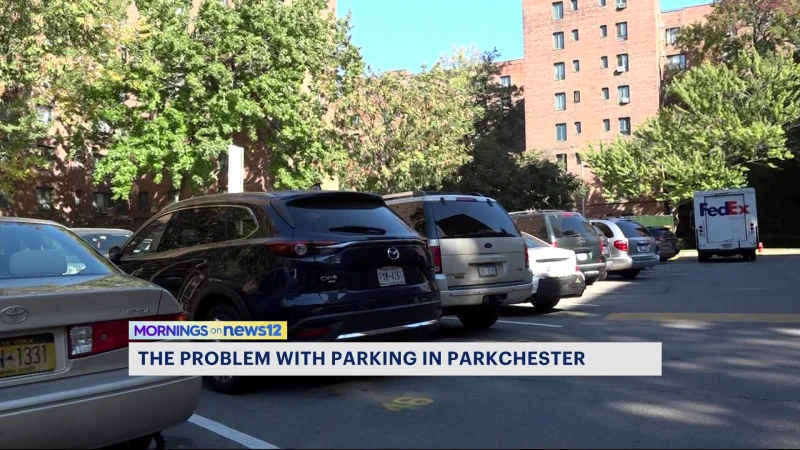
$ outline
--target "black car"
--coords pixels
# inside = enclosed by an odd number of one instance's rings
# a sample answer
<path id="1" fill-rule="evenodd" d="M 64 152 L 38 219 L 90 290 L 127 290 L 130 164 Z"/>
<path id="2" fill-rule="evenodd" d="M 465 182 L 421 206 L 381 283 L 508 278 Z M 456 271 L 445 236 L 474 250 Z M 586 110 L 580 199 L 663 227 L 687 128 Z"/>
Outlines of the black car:
<path id="1" fill-rule="evenodd" d="M 288 339 L 295 341 L 381 340 L 386 338 L 419 337 L 438 328 L 441 311 L 440 294 L 435 283 L 433 256 L 425 241 L 388 208 L 381 197 L 366 193 L 331 191 L 287 191 L 270 193 L 247 193 L 208 195 L 179 202 L 167 207 L 137 231 L 122 249 L 112 249 L 110 259 L 128 273 L 161 285 L 176 297 L 186 312 L 188 320 L 229 320 L 288 321 Z M 246 377 L 215 377 L 210 381 L 218 391 L 229 393 L 244 390 Z"/>
<path id="2" fill-rule="evenodd" d="M 667 227 L 646 227 L 648 229 L 655 239 L 657 243 L 657 251 L 660 257 L 660 262 L 665 262 L 674 257 L 680 253 L 680 244 L 676 235 Z"/>

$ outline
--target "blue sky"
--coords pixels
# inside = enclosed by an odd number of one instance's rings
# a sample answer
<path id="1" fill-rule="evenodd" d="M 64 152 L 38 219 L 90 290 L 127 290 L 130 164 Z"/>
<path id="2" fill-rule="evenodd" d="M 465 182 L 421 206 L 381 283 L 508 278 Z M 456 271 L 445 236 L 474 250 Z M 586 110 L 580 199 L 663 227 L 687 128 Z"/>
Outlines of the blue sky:
<path id="1" fill-rule="evenodd" d="M 337 12 L 341 17 L 352 11 L 353 42 L 360 47 L 365 61 L 378 70 L 408 69 L 417 72 L 422 63 L 432 64 L 444 53 L 449 52 L 453 45 L 473 45 L 483 50 L 488 50 L 495 47 L 500 51 L 502 59 L 514 59 L 523 57 L 522 26 L 522 0 L 337 0 Z M 700 0 L 661 0 L 662 9 L 671 9 L 711 2 Z"/>

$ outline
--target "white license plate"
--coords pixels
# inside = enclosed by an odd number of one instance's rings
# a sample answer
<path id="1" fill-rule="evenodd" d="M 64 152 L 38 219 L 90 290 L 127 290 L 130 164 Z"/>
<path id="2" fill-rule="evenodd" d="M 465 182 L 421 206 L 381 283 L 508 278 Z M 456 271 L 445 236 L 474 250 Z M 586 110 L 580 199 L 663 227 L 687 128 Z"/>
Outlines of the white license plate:
<path id="1" fill-rule="evenodd" d="M 380 286 L 383 287 L 387 286 L 404 285 L 406 284 L 403 269 L 399 267 L 388 267 L 386 268 L 382 268 L 377 270 L 379 282 Z"/>
<path id="2" fill-rule="evenodd" d="M 580 261 L 584 261 L 588 260 L 588 254 L 586 253 L 577 253 L 576 255 L 578 260 Z"/>
<path id="3" fill-rule="evenodd" d="M 645 244 L 646 245 L 638 245 L 639 251 L 648 251 L 649 249 L 649 245 Z"/>
<path id="4" fill-rule="evenodd" d="M 734 245 L 730 243 L 726 243 L 721 246 L 724 248 L 732 248 L 733 246 Z"/>
<path id="5" fill-rule="evenodd" d="M 480 277 L 493 277 L 497 276 L 497 267 L 493 264 L 482 265 L 478 266 L 478 272 Z"/>

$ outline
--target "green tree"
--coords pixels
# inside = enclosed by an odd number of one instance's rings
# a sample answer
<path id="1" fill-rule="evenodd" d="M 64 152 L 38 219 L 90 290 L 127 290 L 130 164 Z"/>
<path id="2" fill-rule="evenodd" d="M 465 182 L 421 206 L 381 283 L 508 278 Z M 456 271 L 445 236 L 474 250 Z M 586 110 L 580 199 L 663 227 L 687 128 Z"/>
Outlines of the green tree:
<path id="1" fill-rule="evenodd" d="M 344 153 L 348 156 L 340 165 L 340 182 L 343 187 L 380 193 L 385 193 L 441 187 L 444 181 L 455 173 L 469 158 L 470 145 L 467 138 L 473 134 L 473 125 L 483 110 L 474 103 L 475 87 L 472 58 L 458 53 L 441 60 L 429 69 L 423 66 L 421 73 L 415 75 L 405 71 L 378 73 L 369 68 L 365 76 L 359 78 L 351 94 L 342 101 L 335 122 L 344 135 Z"/>
<path id="2" fill-rule="evenodd" d="M 74 96 L 76 87 L 71 81 L 93 72 L 99 57 L 110 52 L 115 46 L 117 25 L 125 12 L 125 2 L 118 0 L 5 0 L 0 3 L 0 94 L 0 196 L 11 197 L 35 175 L 37 167 L 43 163 L 37 144 L 47 139 L 60 139 L 59 135 L 50 135 L 50 118 L 39 115 L 39 108 L 60 110 L 61 102 Z"/>
<path id="3" fill-rule="evenodd" d="M 676 219 L 679 206 L 690 201 L 695 190 L 741 187 L 747 183 L 748 164 L 774 165 L 772 161 L 793 158 L 786 146 L 785 124 L 800 116 L 799 90 L 800 82 L 800 67 L 788 58 L 779 56 L 763 58 L 755 54 L 744 58 L 731 67 L 706 63 L 692 69 L 676 79 L 667 89 L 673 104 L 661 110 L 660 114 L 639 127 L 631 139 L 620 139 L 589 154 L 589 161 L 593 170 L 603 182 L 605 195 L 612 198 L 631 198 L 650 195 L 663 203 Z"/>
<path id="4" fill-rule="evenodd" d="M 139 22 L 126 28 L 123 41 L 124 49 L 102 66 L 100 76 L 82 85 L 82 93 L 72 105 L 86 120 L 87 126 L 74 134 L 74 143 L 87 148 L 104 147 L 109 151 L 93 175 L 97 181 L 109 177 L 116 198 L 127 198 L 135 181 L 146 174 L 159 183 L 166 175 L 176 187 L 205 187 L 215 179 L 215 160 L 229 147 L 235 134 L 250 152 L 263 152 L 277 188 L 304 188 L 329 171 L 336 157 L 336 134 L 324 119 L 330 105 L 349 91 L 349 75 L 363 71 L 358 50 L 348 42 L 349 18 L 340 20 L 324 15 L 326 0 L 297 0 L 285 6 L 281 0 L 234 0 L 228 5 L 206 0 L 193 14 L 190 0 L 149 0 L 135 2 L 141 15 Z"/>

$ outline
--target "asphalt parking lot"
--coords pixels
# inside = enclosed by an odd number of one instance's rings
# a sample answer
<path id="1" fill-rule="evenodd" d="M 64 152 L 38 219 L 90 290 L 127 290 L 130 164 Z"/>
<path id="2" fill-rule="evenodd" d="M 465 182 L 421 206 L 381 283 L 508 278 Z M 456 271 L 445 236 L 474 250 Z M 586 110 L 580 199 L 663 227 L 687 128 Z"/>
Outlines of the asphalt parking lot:
<path id="1" fill-rule="evenodd" d="M 259 389 L 244 396 L 228 397 L 206 390 L 191 422 L 164 432 L 167 448 L 443 448 L 568 447 L 727 448 L 800 447 L 800 280 L 800 255 L 763 255 L 755 262 L 723 261 L 700 264 L 692 258 L 677 259 L 644 272 L 632 282 L 612 278 L 589 287 L 582 298 L 563 300 L 555 312 L 539 315 L 529 306 L 508 307 L 496 327 L 476 334 L 464 331 L 457 320 L 447 320 L 434 339 L 451 341 L 618 342 L 650 341 L 663 342 L 663 377 L 623 378 L 510 377 L 502 378 L 457 377 L 336 379 L 316 377 L 288 379 L 264 378 Z"/>

